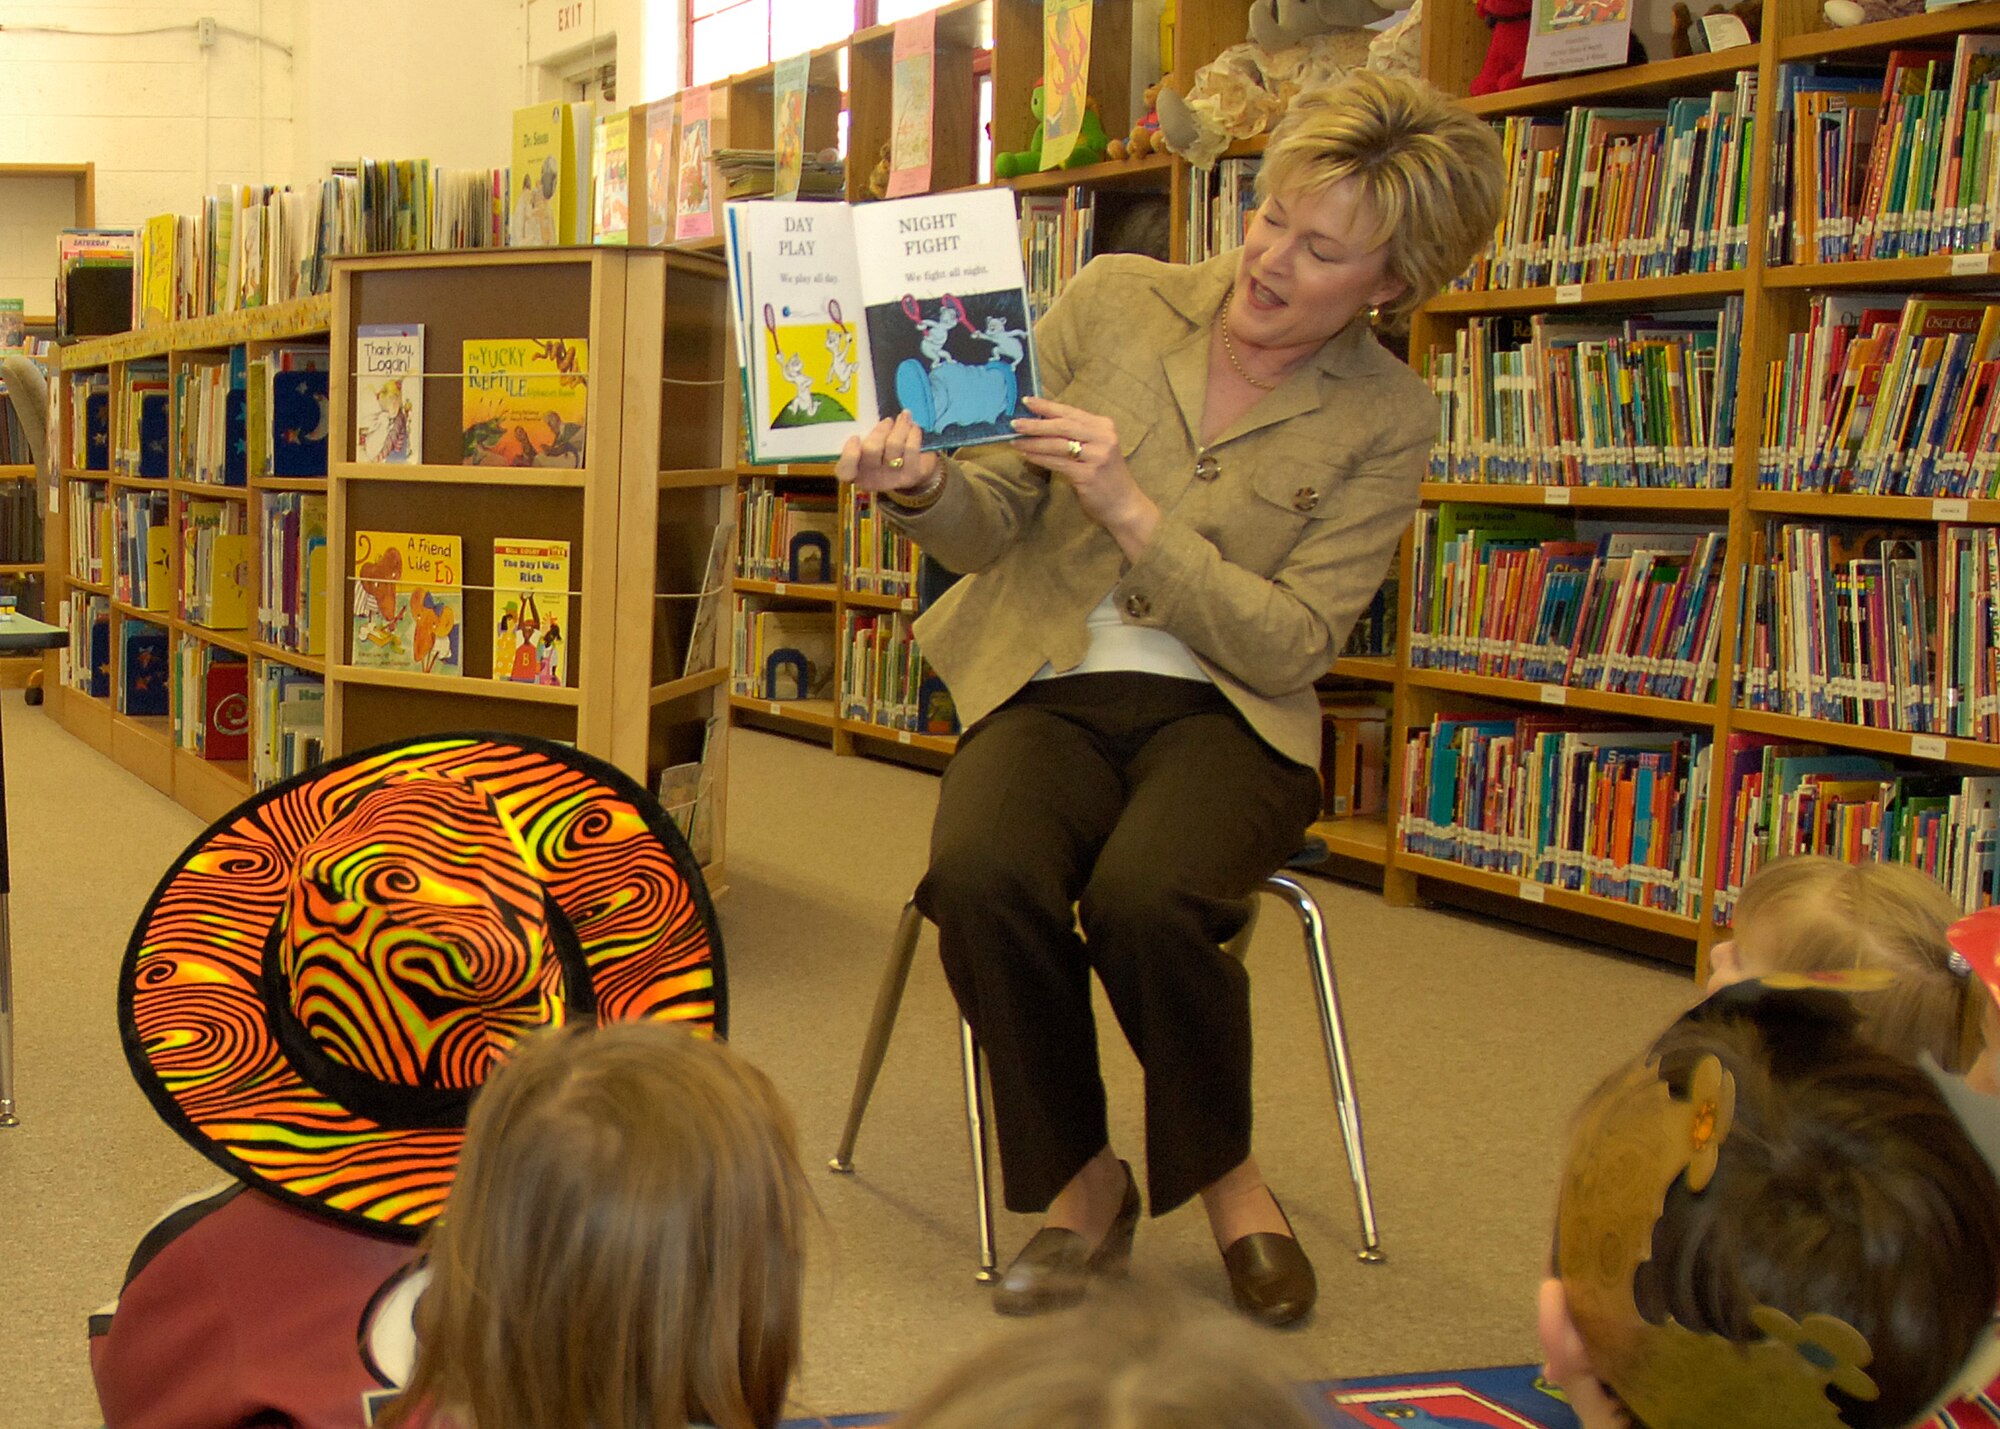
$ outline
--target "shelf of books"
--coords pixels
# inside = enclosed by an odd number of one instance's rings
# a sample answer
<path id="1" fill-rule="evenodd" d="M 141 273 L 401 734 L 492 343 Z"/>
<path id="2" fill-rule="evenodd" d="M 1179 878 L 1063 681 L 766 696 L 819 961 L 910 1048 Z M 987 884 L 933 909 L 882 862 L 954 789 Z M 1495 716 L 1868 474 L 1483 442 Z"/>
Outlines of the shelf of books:
<path id="1" fill-rule="evenodd" d="M 29 441 L 6 396 L 6 381 L 0 378 L 0 608 L 10 607 L 36 619 L 46 619 L 44 600 L 45 580 L 44 513 Z M 43 656 L 0 657 L 0 687 L 19 688 L 44 666 Z"/>
<path id="2" fill-rule="evenodd" d="M 1454 885 L 1692 942 L 1699 960 L 1725 928 L 1742 881 L 1765 860 L 1795 851 L 1912 862 L 1937 876 L 1968 910 L 2000 900 L 2000 606 L 2000 253 L 2000 145 L 1988 117 L 2000 92 L 2000 4 L 1963 4 L 1928 16 L 1828 31 L 1806 0 L 1785 0 L 1754 47 L 1538 84 L 1469 102 L 1499 133 L 1513 182 L 1493 248 L 1414 323 L 1410 353 L 1441 399 L 1439 439 L 1405 556 L 1394 702 L 1389 894 Z M 1470 17 L 1441 13 L 1425 36 L 1426 71 L 1460 94 L 1487 41 Z"/>
<path id="3" fill-rule="evenodd" d="M 79 342 L 63 348 L 57 389 L 58 484 L 50 526 L 49 586 L 72 645 L 51 659 L 46 701 L 66 728 L 205 818 L 217 818 L 251 792 L 317 763 L 326 748 L 323 714 L 328 366 L 324 302 L 309 300 Z"/>
<path id="4" fill-rule="evenodd" d="M 334 268 L 330 486 L 326 525 L 339 599 L 325 662 L 329 745 L 346 750 L 421 731 L 500 730 L 557 739 L 608 759 L 660 794 L 719 887 L 724 879 L 723 801 L 729 705 L 727 650 L 717 631 L 727 612 L 735 519 L 725 455 L 735 418 L 723 269 L 714 259 L 653 248 L 569 247 L 451 255 L 419 254 L 341 259 Z"/>

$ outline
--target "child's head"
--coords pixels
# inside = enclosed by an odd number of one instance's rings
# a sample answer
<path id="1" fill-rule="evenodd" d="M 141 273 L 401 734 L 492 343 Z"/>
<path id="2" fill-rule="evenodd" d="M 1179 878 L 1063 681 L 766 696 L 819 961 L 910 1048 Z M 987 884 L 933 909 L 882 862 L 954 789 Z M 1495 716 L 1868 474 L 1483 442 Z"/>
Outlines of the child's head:
<path id="1" fill-rule="evenodd" d="M 1171 1294 L 1128 1288 L 1101 1293 L 1075 1311 L 1034 1321 L 1023 1330 L 997 1338 L 950 1369 L 897 1423 L 897 1429 L 1244 1429 L 1312 1429 L 1318 1422 L 1247 1323 L 1215 1312 L 1197 1311 Z"/>
<path id="2" fill-rule="evenodd" d="M 1795 856 L 1764 865 L 1746 884 L 1735 908 L 1733 939 L 1712 949 L 1709 990 L 1770 974 L 1878 970 L 1893 975 L 1894 985 L 1861 1001 L 1862 1033 L 1881 1048 L 1909 1059 L 1927 1051 L 1946 1070 L 1965 1071 L 1978 1045 L 1975 997 L 1967 976 L 1954 971 L 1946 931 L 1960 912 L 1944 889 L 1927 875 L 1907 865 L 1872 862 L 1849 864 L 1823 856 Z"/>
<path id="3" fill-rule="evenodd" d="M 433 1279 L 418 1308 L 419 1358 L 398 1413 L 428 1404 L 471 1429 L 642 1429 L 701 1422 L 722 1429 L 768 1429 L 777 1424 L 800 1345 L 803 1240 L 810 1198 L 796 1154 L 792 1118 L 766 1077 L 721 1046 L 658 1022 L 549 1033 L 530 1042 L 488 1082 L 473 1106 L 464 1157 L 429 1250 Z"/>
<path id="4" fill-rule="evenodd" d="M 1832 1424 L 1882 1429 L 1911 1423 L 1946 1390 L 1985 1335 L 2000 1293 L 2000 1186 L 1939 1088 L 1914 1064 L 1865 1042 L 1847 1000 L 1830 992 L 1778 992 L 1748 986 L 1720 993 L 1676 1023 L 1649 1052 L 1596 1091 L 1579 1113 L 1565 1164 L 1557 1236 L 1558 1283 L 1545 1287 L 1541 1329 L 1552 1378 L 1601 1384 L 1622 1401 L 1635 1426 L 1666 1429 Z M 1806 1326 L 1806 1340 L 1830 1341 L 1808 1317 L 1832 1316 L 1867 1341 L 1843 1370 L 1814 1346 L 1787 1348 L 1785 1320 Z M 1874 1397 L 1854 1377 L 1864 1365 Z"/>

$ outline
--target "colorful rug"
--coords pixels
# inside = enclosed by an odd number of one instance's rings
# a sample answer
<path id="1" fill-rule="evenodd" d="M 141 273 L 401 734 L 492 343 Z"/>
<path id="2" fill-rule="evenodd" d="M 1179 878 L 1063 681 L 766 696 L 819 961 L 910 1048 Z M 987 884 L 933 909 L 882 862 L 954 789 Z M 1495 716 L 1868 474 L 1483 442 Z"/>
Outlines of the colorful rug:
<path id="1" fill-rule="evenodd" d="M 1556 1390 L 1542 1379 L 1538 1365 L 1517 1366 L 1324 1383 L 1316 1387 L 1330 1407 L 1329 1423 L 1343 1427 L 1364 1426 L 1368 1429 L 1475 1429 L 1577 1429 L 1578 1420 Z"/>
<path id="2" fill-rule="evenodd" d="M 1312 1387 L 1327 1407 L 1327 1423 L 1340 1429 L 1545 1429 L 1578 1429 L 1578 1421 L 1552 1386 L 1544 1390 L 1538 1366 L 1526 1365 L 1488 1369 L 1383 1377 L 1342 1382 L 1326 1381 Z M 858 1414 L 832 1417 L 786 1420 L 784 1429 L 867 1429 L 892 1422 L 893 1414 Z"/>

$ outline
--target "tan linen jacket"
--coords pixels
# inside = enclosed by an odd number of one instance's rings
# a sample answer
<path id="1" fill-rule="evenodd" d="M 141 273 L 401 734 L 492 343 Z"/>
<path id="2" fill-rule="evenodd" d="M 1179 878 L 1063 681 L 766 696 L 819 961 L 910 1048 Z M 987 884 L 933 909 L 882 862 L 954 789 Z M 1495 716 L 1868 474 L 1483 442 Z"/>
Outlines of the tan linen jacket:
<path id="1" fill-rule="evenodd" d="M 946 683 L 967 726 L 1014 696 L 1046 662 L 1060 672 L 1076 666 L 1089 646 L 1085 617 L 1111 591 L 1126 621 L 1171 632 L 1271 748 L 1293 761 L 1318 767 L 1322 728 L 1313 682 L 1326 672 L 1376 589 L 1414 511 L 1438 417 L 1426 382 L 1382 348 L 1358 318 L 1208 446 L 1199 444 L 1211 327 L 1236 273 L 1236 253 L 1189 267 L 1121 254 L 1098 257 L 1079 273 L 1034 331 L 1043 393 L 1113 419 L 1132 476 L 1165 516 L 1154 541 L 1129 564 L 1111 535 L 1084 514 L 1069 486 L 1003 443 L 964 448 L 945 460 L 945 486 L 935 505 L 916 513 L 883 506 L 923 550 L 948 569 L 968 574 L 915 623 L 922 651 Z"/>

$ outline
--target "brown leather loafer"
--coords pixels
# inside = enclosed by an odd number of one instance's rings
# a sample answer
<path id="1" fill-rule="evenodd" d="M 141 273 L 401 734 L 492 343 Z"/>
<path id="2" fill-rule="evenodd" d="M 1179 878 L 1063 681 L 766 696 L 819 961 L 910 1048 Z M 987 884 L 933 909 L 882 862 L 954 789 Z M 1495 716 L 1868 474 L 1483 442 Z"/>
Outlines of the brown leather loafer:
<path id="1" fill-rule="evenodd" d="M 1081 1234 L 1071 1230 L 1047 1226 L 1035 1234 L 1007 1268 L 995 1290 L 992 1304 L 999 1313 L 1023 1316 L 1049 1312 L 1078 1304 L 1086 1295 L 1092 1278 L 1122 1273 L 1129 1261 L 1141 1208 L 1138 1189 L 1128 1164 L 1121 1161 L 1127 1180 L 1121 1207 L 1098 1247 L 1093 1252 Z"/>
<path id="2" fill-rule="evenodd" d="M 1246 1315 L 1269 1327 L 1283 1327 L 1297 1323 L 1311 1311 L 1317 1299 L 1316 1277 L 1311 1263 L 1294 1236 L 1262 1231 L 1238 1238 L 1222 1254 L 1235 1305 Z"/>

